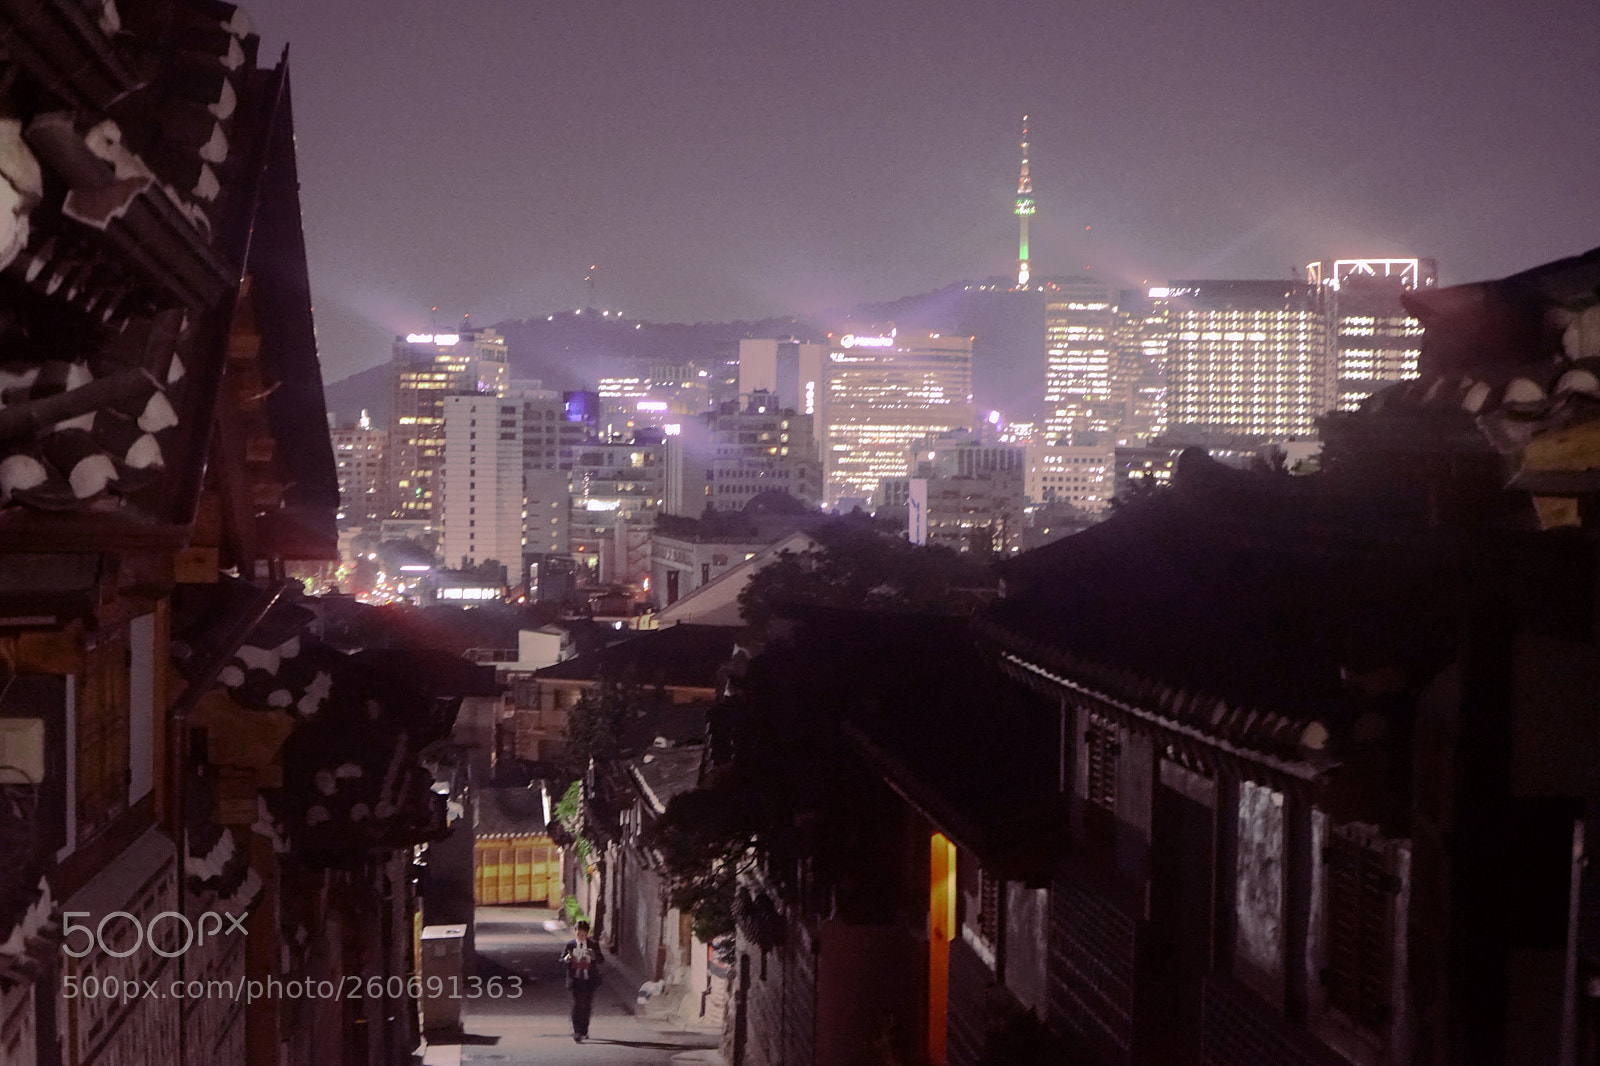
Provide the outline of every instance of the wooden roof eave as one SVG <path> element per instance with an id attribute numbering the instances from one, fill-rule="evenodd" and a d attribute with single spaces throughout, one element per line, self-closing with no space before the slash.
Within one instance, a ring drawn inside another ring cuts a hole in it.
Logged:
<path id="1" fill-rule="evenodd" d="M 1120 725 L 1150 735 L 1185 754 L 1214 773 L 1224 772 L 1237 778 L 1256 781 L 1313 801 L 1323 793 L 1338 762 L 1331 759 L 1311 757 L 1298 760 L 1246 747 L 1183 722 L 1118 699 L 1072 679 L 1057 674 L 1010 651 L 1000 651 L 999 666 L 1010 677 L 1041 693 L 1058 696 L 1064 692 L 1087 701 Z"/>
<path id="2" fill-rule="evenodd" d="M 0 0 L 0 48 L 26 68 L 31 76 L 76 107 L 100 112 L 137 84 L 137 79 L 95 28 L 80 5 L 54 0 Z"/>

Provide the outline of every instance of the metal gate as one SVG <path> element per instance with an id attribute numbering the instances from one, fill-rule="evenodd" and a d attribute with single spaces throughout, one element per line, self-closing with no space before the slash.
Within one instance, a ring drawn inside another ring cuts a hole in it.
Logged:
<path id="1" fill-rule="evenodd" d="M 553 905 L 560 900 L 560 856 L 550 837 L 544 834 L 479 838 L 475 843 L 474 866 L 475 903 L 479 905 L 506 904 L 540 904 Z"/>

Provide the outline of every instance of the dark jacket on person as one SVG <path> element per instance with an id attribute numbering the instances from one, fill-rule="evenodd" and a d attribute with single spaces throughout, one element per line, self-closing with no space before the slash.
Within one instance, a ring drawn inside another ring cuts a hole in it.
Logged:
<path id="1" fill-rule="evenodd" d="M 605 961 L 598 943 L 592 937 L 582 942 L 582 947 L 587 954 L 580 953 L 580 942 L 575 938 L 568 941 L 560 960 L 565 964 L 568 983 L 581 982 L 597 983 L 600 977 L 600 967 Z"/>

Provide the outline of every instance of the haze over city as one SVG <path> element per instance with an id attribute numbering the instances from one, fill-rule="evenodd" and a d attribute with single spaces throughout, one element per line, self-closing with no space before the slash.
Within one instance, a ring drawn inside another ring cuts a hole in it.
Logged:
<path id="1" fill-rule="evenodd" d="M 1592 177 L 1600 171 L 1600 100 L 1593 68 L 1600 26 L 1584 3 L 1426 5 L 925 3 L 455 3 L 271 0 L 252 8 L 268 56 L 290 42 L 304 214 L 323 365 L 329 382 L 387 359 L 393 335 L 427 327 L 428 308 L 483 324 L 588 304 L 662 322 L 810 314 L 1014 271 L 1014 195 L 1021 115 L 1032 115 L 1035 274 L 1070 273 L 1089 263 L 1116 283 L 1183 277 L 1284 277 L 1316 257 L 1426 254 L 1439 260 L 1443 285 L 1498 275 L 1586 248 L 1600 224 Z"/>
<path id="2" fill-rule="evenodd" d="M 1600 39 L 1596 5 L 825 0 L 0 0 L 0 1066 L 583 1066 L 1600 1066 Z"/>

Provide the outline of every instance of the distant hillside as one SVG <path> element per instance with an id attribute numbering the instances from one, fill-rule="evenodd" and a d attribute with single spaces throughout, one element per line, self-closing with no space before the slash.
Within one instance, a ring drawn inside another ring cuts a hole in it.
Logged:
<path id="1" fill-rule="evenodd" d="M 566 390 L 592 386 L 598 378 L 640 366 L 679 365 L 693 359 L 707 359 L 722 353 L 736 354 L 738 340 L 751 337 L 792 336 L 802 340 L 821 340 L 823 332 L 794 317 L 722 323 L 705 322 L 690 324 L 636 322 L 625 318 L 606 318 L 590 308 L 580 315 L 569 312 L 546 317 L 495 323 L 507 340 L 514 377 L 540 379 L 547 388 Z"/>
<path id="2" fill-rule="evenodd" d="M 324 395 L 328 410 L 340 425 L 355 423 L 363 409 L 367 410 L 375 425 L 387 426 L 390 398 L 390 377 L 388 364 L 380 364 L 325 386 Z"/>
<path id="3" fill-rule="evenodd" d="M 1038 293 L 1018 294 L 978 290 L 959 283 L 940 290 L 887 303 L 867 304 L 822 316 L 828 327 L 794 317 L 720 323 L 654 323 L 607 317 L 595 310 L 495 323 L 508 342 L 513 377 L 540 379 L 548 389 L 567 390 L 591 386 L 602 376 L 736 353 L 738 340 L 750 337 L 792 337 L 809 341 L 824 340 L 827 328 L 892 321 L 900 328 L 974 334 L 974 390 L 980 409 L 1000 408 L 1016 419 L 1031 411 L 1042 397 L 1045 365 L 1043 299 Z M 378 426 L 388 424 L 389 366 L 381 364 L 325 386 L 327 405 L 341 423 L 354 421 L 365 408 Z"/>

